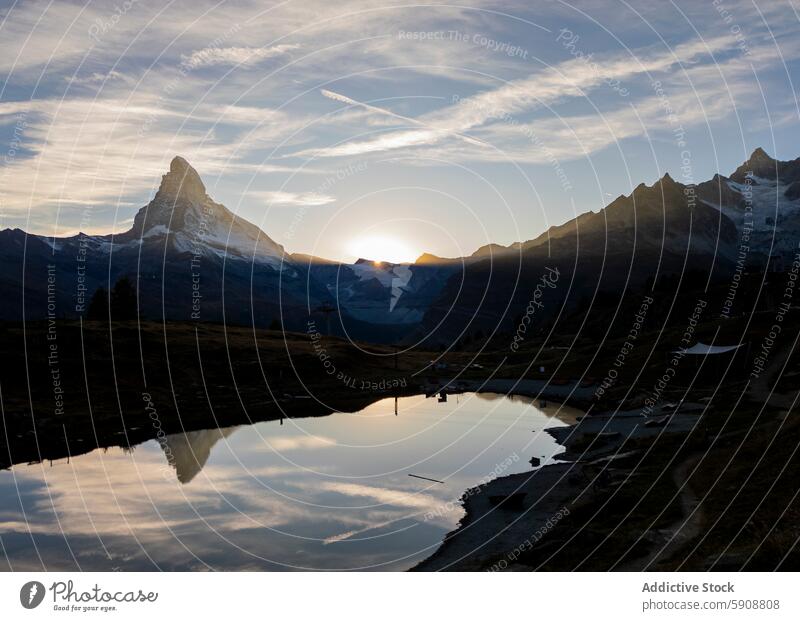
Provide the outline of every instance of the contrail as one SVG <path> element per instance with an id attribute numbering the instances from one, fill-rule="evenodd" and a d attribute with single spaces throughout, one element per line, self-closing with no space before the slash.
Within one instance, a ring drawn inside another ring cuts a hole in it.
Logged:
<path id="1" fill-rule="evenodd" d="M 404 121 L 430 130 L 447 133 L 457 137 L 471 144 L 483 147 L 489 146 L 487 142 L 454 131 L 437 127 L 426 123 L 417 119 L 398 114 L 390 110 L 355 100 L 344 95 L 325 89 L 321 89 L 321 94 L 326 97 L 333 100 L 350 105 L 359 107 Z"/>

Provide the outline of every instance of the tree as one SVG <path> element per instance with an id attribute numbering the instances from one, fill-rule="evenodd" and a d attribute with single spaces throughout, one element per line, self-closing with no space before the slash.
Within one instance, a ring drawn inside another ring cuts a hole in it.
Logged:
<path id="1" fill-rule="evenodd" d="M 116 282 L 111 293 L 111 313 L 112 319 L 117 321 L 124 320 L 129 320 L 137 318 L 137 295 L 136 290 L 129 278 L 123 277 Z"/>
<path id="2" fill-rule="evenodd" d="M 87 313 L 87 319 L 92 320 L 103 320 L 108 318 L 108 291 L 103 287 L 99 287 L 92 296 Z"/>

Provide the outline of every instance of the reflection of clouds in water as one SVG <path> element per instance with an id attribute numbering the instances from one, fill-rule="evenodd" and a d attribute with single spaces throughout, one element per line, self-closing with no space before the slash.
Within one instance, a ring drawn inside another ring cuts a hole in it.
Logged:
<path id="1" fill-rule="evenodd" d="M 264 570 L 273 567 L 268 561 L 274 559 L 288 560 L 310 567 L 320 567 L 323 562 L 313 548 L 338 543 L 352 547 L 326 556 L 324 563 L 336 568 L 360 561 L 353 545 L 369 546 L 366 562 L 386 562 L 402 556 L 392 533 L 414 526 L 416 517 L 442 502 L 433 496 L 367 485 L 310 480 L 293 468 L 258 468 L 258 476 L 281 476 L 309 502 L 328 500 L 329 493 L 374 501 L 377 505 L 371 509 L 311 508 L 259 487 L 254 492 L 252 482 L 240 469 L 216 464 L 207 468 L 209 476 L 199 476 L 188 486 L 163 477 L 165 465 L 156 446 L 151 450 L 136 450 L 134 465 L 130 455 L 114 449 L 101 457 L 109 474 L 107 480 L 100 454 L 88 454 L 47 470 L 47 483 L 52 493 L 52 505 L 45 486 L 38 488 L 27 510 L 29 522 L 11 521 L 0 523 L 0 532 L 36 535 L 48 568 L 66 570 L 76 569 L 66 551 L 59 524 L 52 518 L 55 510 L 81 563 L 91 567 L 152 568 L 136 540 L 140 541 L 162 568 L 201 570 L 215 568 Z M 20 468 L 17 477 L 40 479 L 41 467 Z M 114 554 L 113 563 L 102 554 L 101 540 Z M 187 504 L 191 503 L 209 524 L 202 523 Z M 455 525 L 455 518 L 434 540 Z M 147 492 L 138 480 L 139 476 L 147 482 Z M 154 498 L 160 517 L 146 494 Z M 126 528 L 123 515 L 133 528 Z M 353 543 L 357 537 L 368 541 Z M 119 508 L 111 495 L 113 489 Z"/>
<path id="2" fill-rule="evenodd" d="M 212 448 L 222 439 L 226 439 L 237 430 L 239 426 L 233 427 L 195 431 L 168 435 L 162 447 L 168 462 L 175 469 L 178 480 L 182 483 L 190 483 L 205 465 L 210 455 Z M 319 436 L 292 436 L 288 437 L 267 438 L 260 446 L 270 448 L 276 452 L 288 452 L 296 450 L 306 450 L 327 447 L 336 444 L 335 440 Z"/>
<path id="3" fill-rule="evenodd" d="M 253 496 L 249 478 L 239 466 L 214 465 L 214 478 L 198 477 L 189 487 L 182 487 L 176 479 L 164 476 L 166 466 L 162 455 L 153 447 L 143 447 L 132 454 L 127 454 L 118 449 L 87 454 L 45 469 L 42 465 L 14 468 L 14 475 L 20 479 L 41 480 L 47 483 L 23 496 L 28 521 L 27 525 L 20 515 L 0 523 L 0 532 L 14 531 L 47 534 L 62 534 L 58 524 L 53 518 L 55 513 L 69 534 L 106 536 L 134 535 L 152 537 L 152 531 L 164 531 L 169 538 L 167 527 L 179 532 L 195 528 L 207 529 L 198 518 L 192 507 L 203 517 L 212 521 L 214 527 L 223 530 L 257 526 L 281 526 L 306 513 L 265 490 L 263 494 Z M 258 471 L 259 476 L 277 475 L 294 471 L 288 468 L 263 468 Z M 243 516 L 233 510 L 226 500 L 241 510 L 250 514 Z"/>
<path id="4" fill-rule="evenodd" d="M 431 495 L 360 484 L 305 479 L 304 473 L 292 467 L 269 466 L 252 469 L 249 475 L 236 465 L 215 464 L 207 476 L 196 477 L 189 486 L 177 483 L 181 477 L 195 476 L 217 442 L 231 434 L 235 428 L 169 436 L 169 445 L 173 451 L 178 480 L 165 477 L 165 459 L 155 445 L 140 447 L 132 454 L 114 448 L 105 453 L 96 452 L 74 458 L 69 463 L 59 462 L 45 471 L 42 465 L 14 468 L 18 479 L 47 483 L 31 490 L 25 500 L 28 523 L 15 512 L 0 522 L 0 531 L 61 536 L 61 528 L 53 518 L 55 513 L 70 536 L 130 537 L 145 538 L 149 544 L 174 541 L 169 529 L 181 536 L 208 530 L 192 509 L 209 522 L 210 527 L 226 533 L 269 527 L 292 533 L 292 526 L 309 519 L 309 507 L 281 496 L 260 485 L 254 490 L 252 476 L 265 479 L 266 486 L 270 477 L 281 477 L 280 483 L 302 493 L 304 502 L 326 501 L 325 493 L 334 493 L 349 497 L 368 498 L 377 504 L 368 511 L 343 507 L 315 508 L 314 519 L 331 523 L 335 533 L 346 527 L 356 531 L 373 529 L 409 516 L 409 508 L 416 514 L 442 502 Z M 284 447 L 315 446 L 324 444 L 311 438 L 285 438 Z"/>
<path id="5" fill-rule="evenodd" d="M 293 436 L 289 437 L 267 438 L 268 446 L 277 452 L 282 452 L 303 449 L 316 449 L 335 445 L 336 441 L 330 438 L 319 436 Z"/>
<path id="6" fill-rule="evenodd" d="M 408 493 L 399 490 L 353 483 L 333 482 L 322 482 L 317 488 L 353 497 L 368 498 L 373 500 L 382 505 L 389 505 L 422 509 L 430 508 L 439 502 L 437 498 L 426 494 Z"/>
<path id="7" fill-rule="evenodd" d="M 463 515 L 458 498 L 512 454 L 549 453 L 556 444 L 548 434 L 529 433 L 555 424 L 556 405 L 540 413 L 530 400 L 513 402 L 498 395 L 475 399 L 465 394 L 459 403 L 439 404 L 422 396 L 402 398 L 401 416 L 395 419 L 393 399 L 383 400 L 362 411 L 363 416 L 339 415 L 301 420 L 294 428 L 271 423 L 170 435 L 162 445 L 152 440 L 127 453 L 118 448 L 86 454 L 50 468 L 40 465 L 14 467 L 13 473 L 0 472 L 0 532 L 16 568 L 36 569 L 32 535 L 48 569 L 77 569 L 66 545 L 72 546 L 82 569 L 110 570 L 116 565 L 128 569 L 276 569 L 286 564 L 316 569 L 346 569 L 386 563 L 403 570 L 416 563 L 405 558 L 416 553 L 426 556 Z M 410 465 L 425 462 L 424 474 L 446 479 L 447 485 L 428 485 L 407 477 Z M 402 450 L 390 450 L 383 444 L 403 440 Z M 104 546 L 113 552 L 113 561 L 104 555 Z M 20 483 L 19 501 L 12 476 Z M 526 470 L 526 459 L 514 464 Z"/>
<path id="8" fill-rule="evenodd" d="M 169 463 L 175 469 L 178 480 L 185 484 L 191 482 L 204 467 L 211 453 L 212 448 L 221 440 L 227 438 L 240 427 L 229 427 L 227 428 L 203 430 L 167 435 L 162 448 Z M 287 437 L 266 438 L 259 446 L 279 453 L 297 450 L 306 450 L 327 447 L 336 444 L 335 440 L 329 438 L 314 436 L 291 436 Z"/>
<path id="9" fill-rule="evenodd" d="M 338 443 L 335 439 L 322 435 L 303 435 L 286 436 L 272 435 L 277 432 L 268 425 L 271 423 L 259 423 L 250 428 L 260 430 L 260 434 L 251 434 L 240 447 L 245 450 L 272 451 L 278 453 L 287 452 L 295 450 L 311 450 L 332 447 Z M 302 432 L 304 428 L 293 419 L 292 423 Z"/>
<path id="10" fill-rule="evenodd" d="M 366 537 L 374 536 L 390 526 L 406 521 L 420 520 L 425 515 L 444 505 L 445 499 L 424 493 L 420 493 L 411 485 L 407 491 L 352 483 L 326 482 L 319 486 L 330 491 L 350 497 L 362 499 L 369 499 L 379 504 L 368 512 L 368 519 L 361 520 L 361 527 L 328 537 L 323 541 L 327 545 L 347 540 L 357 536 Z M 437 516 L 440 524 L 446 526 L 446 531 L 454 528 L 460 516 L 460 512 L 451 511 Z M 451 509 L 460 506 L 459 502 L 453 501 Z"/>

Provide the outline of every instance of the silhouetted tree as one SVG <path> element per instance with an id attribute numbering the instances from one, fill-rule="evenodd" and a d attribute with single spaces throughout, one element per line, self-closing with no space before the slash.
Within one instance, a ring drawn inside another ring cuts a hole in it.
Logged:
<path id="1" fill-rule="evenodd" d="M 92 320 L 102 320 L 108 318 L 108 291 L 103 287 L 99 287 L 92 296 L 87 313 L 87 319 Z"/>
<path id="2" fill-rule="evenodd" d="M 111 315 L 113 320 L 128 320 L 137 318 L 137 299 L 136 290 L 129 278 L 123 277 L 116 282 L 111 293 Z"/>

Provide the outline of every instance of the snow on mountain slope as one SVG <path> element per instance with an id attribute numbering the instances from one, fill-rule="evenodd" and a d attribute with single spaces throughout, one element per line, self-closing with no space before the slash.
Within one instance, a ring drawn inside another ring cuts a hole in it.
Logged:
<path id="1" fill-rule="evenodd" d="M 795 253 L 800 235 L 800 196 L 795 191 L 800 181 L 800 160 L 784 162 L 773 159 L 759 148 L 728 178 L 717 175 L 714 179 L 699 186 L 699 195 L 702 202 L 719 210 L 734 222 L 742 240 L 751 252 L 767 255 Z"/>
<path id="2" fill-rule="evenodd" d="M 140 246 L 145 245 L 162 248 L 162 252 L 187 253 L 197 257 L 212 256 L 230 260 L 241 260 L 271 267 L 290 276 L 296 272 L 286 260 L 284 248 L 272 240 L 255 225 L 235 215 L 223 205 L 215 202 L 210 198 L 196 170 L 183 157 L 175 157 L 171 162 L 169 172 L 163 176 L 159 189 L 152 201 L 136 214 L 132 229 L 119 235 L 91 236 L 83 234 L 67 238 L 52 238 L 39 236 L 41 240 L 58 250 L 66 246 L 81 245 L 85 250 L 108 254 L 132 249 L 138 251 Z"/>
<path id="3" fill-rule="evenodd" d="M 324 285 L 339 307 L 350 316 L 365 322 L 386 325 L 403 325 L 419 323 L 430 304 L 439 294 L 450 276 L 462 267 L 460 262 L 442 265 L 395 264 L 386 262 L 380 263 L 360 259 L 353 264 L 339 264 L 309 260 L 308 265 L 313 279 Z"/>

